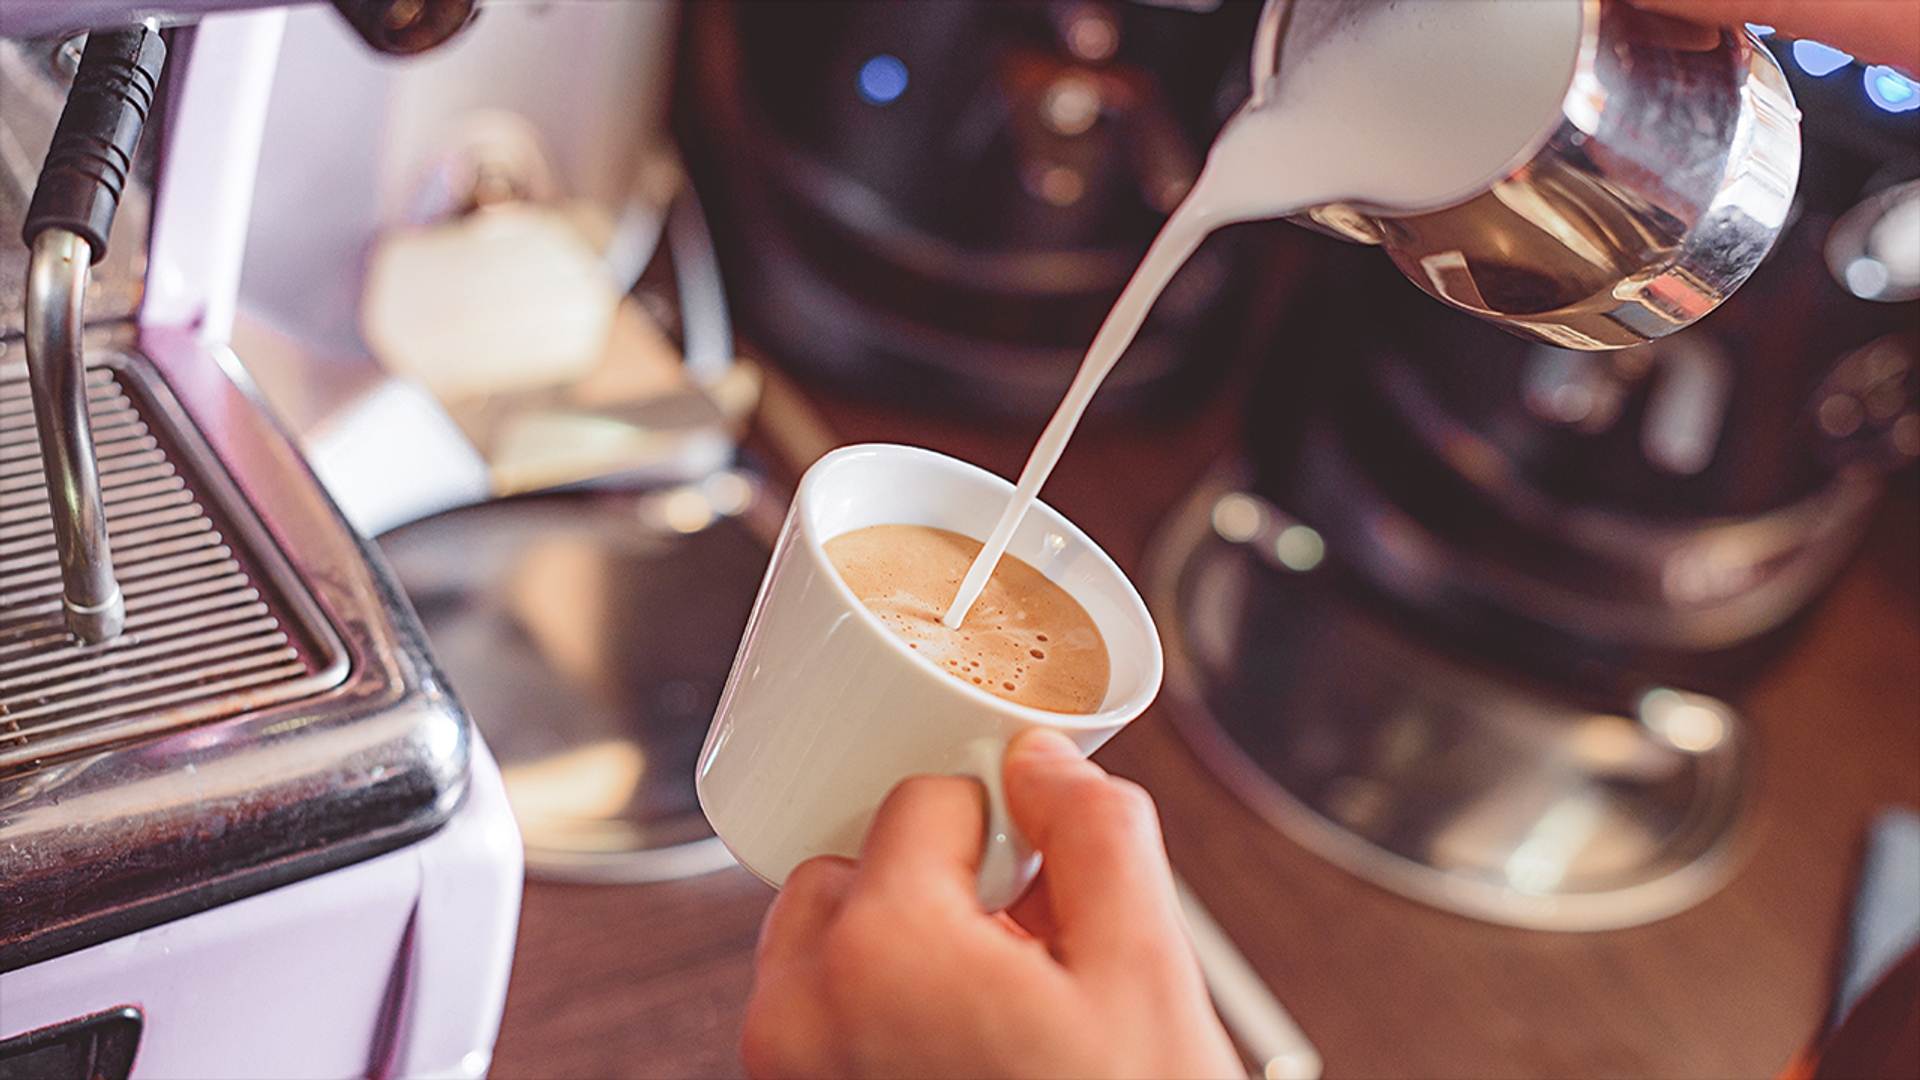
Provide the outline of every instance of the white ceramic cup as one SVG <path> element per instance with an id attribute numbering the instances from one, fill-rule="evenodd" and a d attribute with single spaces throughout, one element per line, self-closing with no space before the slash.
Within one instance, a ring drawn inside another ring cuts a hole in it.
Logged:
<path id="1" fill-rule="evenodd" d="M 1160 687 L 1164 656 L 1152 619 L 1133 585 L 1103 551 L 1059 513 L 1039 502 L 1029 511 L 1007 549 L 1066 590 L 1093 617 L 1110 653 L 1110 682 L 1101 710 L 1086 715 L 1049 712 L 1004 700 L 944 672 L 891 631 L 857 599 L 828 560 L 823 543 L 846 532 L 881 524 L 926 525 L 981 538 L 990 531 L 1012 494 L 1010 483 L 973 465 L 920 448 L 873 443 L 842 448 L 820 459 L 805 474 L 789 510 L 698 764 L 697 791 L 712 828 L 745 867 L 777 887 L 800 861 L 823 854 L 856 856 L 878 805 L 897 782 L 913 774 L 966 774 L 980 779 L 987 793 L 989 817 L 977 890 L 984 907 L 995 911 L 1014 901 L 1038 872 L 1039 858 L 1010 821 L 1001 782 L 1001 762 L 1010 739 L 1031 726 L 1060 730 L 1089 754 L 1147 707 Z"/>

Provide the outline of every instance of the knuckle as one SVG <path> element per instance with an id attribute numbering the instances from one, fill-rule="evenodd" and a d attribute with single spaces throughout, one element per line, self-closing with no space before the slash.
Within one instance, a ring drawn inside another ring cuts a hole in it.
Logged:
<path id="1" fill-rule="evenodd" d="M 908 776 L 897 783 L 896 788 L 903 797 L 922 797 L 938 791 L 943 784 L 953 781 L 956 778 L 930 773 L 921 773 Z"/>
<path id="2" fill-rule="evenodd" d="M 831 857 L 821 856 L 809 859 L 795 866 L 790 872 L 782 889 L 783 893 L 798 896 L 831 891 L 845 872 Z"/>
<path id="3" fill-rule="evenodd" d="M 826 932 L 818 954 L 822 981 L 829 994 L 841 1001 L 875 1001 L 916 983 L 930 937 L 938 935 L 931 927 L 927 912 L 911 901 L 881 890 L 860 890 L 850 896 L 840 916 Z"/>
<path id="4" fill-rule="evenodd" d="M 853 987 L 879 977 L 890 963 L 893 954 L 884 931 L 863 909 L 865 905 L 852 904 L 844 917 L 837 921 L 827 932 L 820 955 L 823 975 L 828 985 L 836 987 Z"/>
<path id="5" fill-rule="evenodd" d="M 977 781 L 965 776 L 922 774 L 908 777 L 897 784 L 882 805 L 892 804 L 894 808 L 912 807 L 920 809 L 957 807 L 962 804 L 971 809 L 977 809 L 979 798 Z"/>

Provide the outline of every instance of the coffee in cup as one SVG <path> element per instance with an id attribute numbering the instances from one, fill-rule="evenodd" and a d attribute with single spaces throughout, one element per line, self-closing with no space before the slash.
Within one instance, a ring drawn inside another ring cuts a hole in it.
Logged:
<path id="1" fill-rule="evenodd" d="M 831 563 L 861 603 L 913 649 L 944 672 L 1007 701 L 1052 712 L 1086 714 L 1098 711 L 1106 695 L 1110 666 L 1106 645 L 1090 614 L 1062 588 L 1015 555 L 1004 555 L 981 595 L 957 630 L 940 620 L 982 543 L 956 532 L 922 525 L 884 524 L 862 528 L 828 540 L 823 546 Z"/>
<path id="2" fill-rule="evenodd" d="M 1036 583 L 1041 577 L 1073 603 L 1067 614 L 996 618 L 977 603 L 959 625 L 1022 629 L 1026 664 L 1002 650 L 1019 677 L 996 679 L 999 695 L 987 692 L 987 658 L 967 653 L 965 678 L 888 625 L 886 603 L 871 605 L 855 592 L 889 596 L 899 588 L 862 588 L 856 580 L 873 571 L 899 579 L 913 552 L 944 548 L 940 583 L 919 587 L 930 627 L 953 599 L 957 578 L 1008 503 L 1014 485 L 975 466 L 924 449 L 871 443 L 838 449 L 808 468 L 789 510 L 699 762 L 695 787 L 714 830 L 744 867 L 777 887 L 800 862 L 822 854 L 856 856 L 875 812 L 895 783 L 919 772 L 976 777 L 986 793 L 987 817 L 976 890 L 985 908 L 1008 905 L 1032 879 L 1040 861 L 1007 809 L 1000 767 L 1009 741 L 1031 726 L 1051 727 L 1089 754 L 1146 708 L 1160 688 L 1164 657 L 1151 617 L 1129 580 L 1089 537 L 1045 503 L 1036 503 L 1013 532 L 998 577 L 1016 583 L 1011 600 L 1054 595 Z M 1009 698 L 1004 683 L 1031 688 L 1037 667 L 1073 675 L 1085 697 L 1046 698 L 1047 708 Z M 872 547 L 871 560 L 846 557 L 863 543 Z"/>

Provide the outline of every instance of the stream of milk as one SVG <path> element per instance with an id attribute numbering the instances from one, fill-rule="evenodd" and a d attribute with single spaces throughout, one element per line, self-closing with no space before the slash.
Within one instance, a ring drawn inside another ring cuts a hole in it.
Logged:
<path id="1" fill-rule="evenodd" d="M 942 622 L 958 628 L 1060 457 L 1093 395 L 1136 334 L 1161 290 L 1211 230 L 1233 222 L 1284 216 L 1333 201 L 1357 204 L 1384 212 L 1438 209 L 1485 189 L 1529 156 L 1547 134 L 1571 85 L 1582 34 L 1582 0 L 1375 0 L 1327 6 L 1332 0 L 1295 0 L 1300 5 L 1275 77 L 1223 127 L 1194 186 L 1160 231 L 1097 333 L 1065 396 L 1035 445 L 1008 505 L 974 561 Z"/>

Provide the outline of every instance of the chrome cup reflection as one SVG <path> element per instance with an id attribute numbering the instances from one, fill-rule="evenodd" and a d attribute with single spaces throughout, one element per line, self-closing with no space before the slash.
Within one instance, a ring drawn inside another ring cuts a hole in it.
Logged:
<path id="1" fill-rule="evenodd" d="M 1582 4 L 1584 23 L 1575 71 L 1557 114 L 1547 119 L 1538 150 L 1467 200 L 1433 211 L 1342 202 L 1316 206 L 1294 220 L 1347 239 L 1382 246 L 1405 274 L 1430 295 L 1528 337 L 1565 348 L 1592 350 L 1626 347 L 1663 337 L 1698 320 L 1725 300 L 1760 264 L 1787 220 L 1800 168 L 1799 111 L 1777 62 L 1749 31 L 1698 27 L 1634 9 L 1620 0 L 1568 0 Z M 1286 71 L 1343 19 L 1395 17 L 1375 0 L 1268 0 L 1259 29 L 1254 68 L 1255 83 Z"/>

